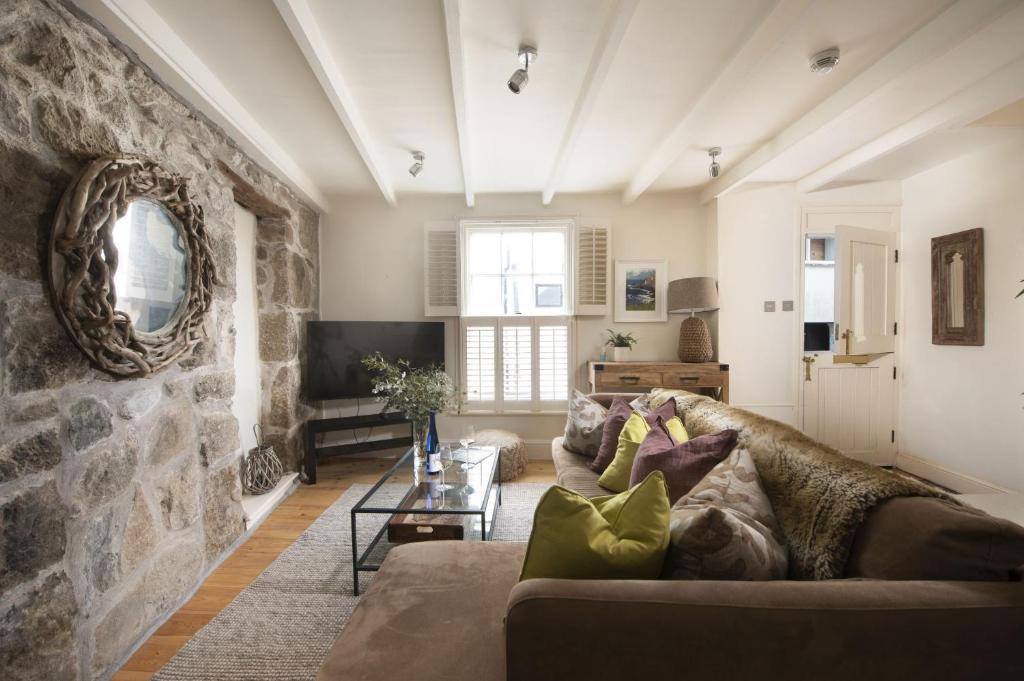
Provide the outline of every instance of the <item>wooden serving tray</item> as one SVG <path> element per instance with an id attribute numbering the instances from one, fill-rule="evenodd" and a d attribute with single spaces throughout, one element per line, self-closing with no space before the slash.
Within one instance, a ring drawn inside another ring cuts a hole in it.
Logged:
<path id="1" fill-rule="evenodd" d="M 467 519 L 472 519 L 472 516 L 455 514 L 446 515 L 430 514 L 418 514 L 414 512 L 404 512 L 393 515 L 388 523 L 387 534 L 389 543 L 408 543 L 435 540 L 462 540 L 465 535 L 465 526 Z M 404 507 L 411 502 L 412 508 L 426 508 L 426 500 L 423 496 L 425 482 L 410 490 L 399 505 Z"/>

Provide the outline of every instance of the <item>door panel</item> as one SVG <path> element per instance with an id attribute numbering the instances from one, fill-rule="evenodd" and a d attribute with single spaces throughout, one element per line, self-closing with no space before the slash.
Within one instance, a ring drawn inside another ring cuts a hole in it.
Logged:
<path id="1" fill-rule="evenodd" d="M 848 338 L 842 337 L 837 346 L 842 354 L 869 354 L 895 351 L 895 332 L 894 328 L 896 295 L 895 256 L 896 233 L 839 224 L 836 228 L 836 299 L 839 303 L 837 328 L 840 334 L 849 332 Z"/>

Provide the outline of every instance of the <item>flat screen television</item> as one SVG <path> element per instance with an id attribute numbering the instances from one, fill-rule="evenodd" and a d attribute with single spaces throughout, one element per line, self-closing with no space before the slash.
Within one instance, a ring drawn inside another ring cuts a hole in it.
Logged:
<path id="1" fill-rule="evenodd" d="M 363 358 L 378 351 L 388 360 L 406 359 L 415 367 L 444 365 L 445 342 L 443 322 L 374 322 L 352 321 L 307 321 L 306 396 L 310 400 L 348 399 L 372 396 L 370 375 L 361 363 Z"/>

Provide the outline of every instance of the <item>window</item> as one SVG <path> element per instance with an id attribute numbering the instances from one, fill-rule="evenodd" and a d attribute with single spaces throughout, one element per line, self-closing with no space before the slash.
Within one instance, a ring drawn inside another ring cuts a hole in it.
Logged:
<path id="1" fill-rule="evenodd" d="M 502 223 L 464 222 L 461 227 L 462 259 L 461 372 L 465 408 L 470 411 L 539 411 L 564 409 L 569 392 L 572 337 L 572 248 L 573 226 L 571 222 L 538 221 Z"/>

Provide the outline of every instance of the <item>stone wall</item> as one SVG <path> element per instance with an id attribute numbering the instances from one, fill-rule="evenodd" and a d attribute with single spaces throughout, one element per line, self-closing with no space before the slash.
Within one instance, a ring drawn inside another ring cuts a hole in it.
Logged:
<path id="1" fill-rule="evenodd" d="M 318 215 L 245 155 L 224 133 L 159 83 L 141 63 L 98 28 L 56 0 L 0 0 L 0 433 L 0 675 L 7 681 L 38 679 L 69 681 L 105 678 L 150 628 L 180 603 L 244 531 L 240 505 L 238 425 L 229 408 L 233 393 L 234 199 L 248 204 L 258 215 L 258 267 L 264 422 L 293 469 L 298 458 L 297 431 L 308 410 L 299 399 L 302 324 L 318 307 Z M 208 337 L 192 356 L 146 379 L 118 380 L 91 368 L 58 323 L 46 294 L 41 263 L 56 205 L 72 177 L 93 157 L 120 151 L 146 154 L 190 179 L 192 192 L 204 208 L 221 280 L 207 324 Z"/>

